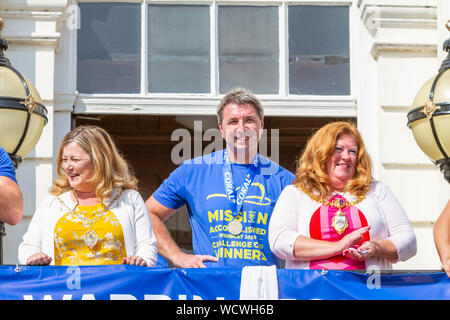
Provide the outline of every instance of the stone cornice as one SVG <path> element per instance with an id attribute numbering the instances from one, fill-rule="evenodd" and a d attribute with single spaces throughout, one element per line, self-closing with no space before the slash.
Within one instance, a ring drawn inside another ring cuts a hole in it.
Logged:
<path id="1" fill-rule="evenodd" d="M 361 17 L 365 27 L 373 34 L 377 32 L 379 28 L 406 28 L 429 29 L 435 29 L 437 16 L 436 7 L 428 7 L 402 6 L 404 7 L 396 6 L 385 6 L 367 5 L 361 8 Z"/>
<path id="2" fill-rule="evenodd" d="M 364 1 L 360 3 L 361 5 L 361 19 L 365 28 L 369 31 L 373 38 L 371 53 L 374 58 L 378 58 L 379 54 L 400 52 L 401 53 L 411 53 L 419 55 L 431 56 L 436 55 L 437 47 L 437 35 L 436 31 L 437 15 L 437 10 L 433 0 L 426 5 L 422 2 L 422 6 L 419 6 L 420 1 L 411 2 L 409 6 L 402 2 L 395 2 L 395 5 L 388 5 L 382 1 Z"/>
<path id="3" fill-rule="evenodd" d="M 10 10 L 41 11 L 62 11 L 66 6 L 69 0 L 0 0 L 0 7 L 4 10 Z"/>
<path id="4" fill-rule="evenodd" d="M 217 106 L 221 97 L 207 96 L 176 95 L 160 96 L 122 95 L 92 95 L 80 94 L 76 96 L 70 94 L 62 96 L 55 95 L 55 109 L 64 108 L 59 101 L 76 98 L 74 104 L 74 113 L 95 114 L 145 114 L 204 115 L 215 115 Z M 356 117 L 356 103 L 355 99 L 351 97 L 333 96 L 314 96 L 283 98 L 267 95 L 268 96 L 261 95 L 259 98 L 264 107 L 264 114 L 267 116 L 293 116 Z M 70 102 L 66 104 L 65 108 L 70 108 Z"/>
<path id="5" fill-rule="evenodd" d="M 44 46 L 49 46 L 58 47 L 61 34 L 59 32 L 63 21 L 65 18 L 65 10 L 69 0 L 38 1 L 36 0 L 0 0 L 0 16 L 4 19 L 5 25 L 2 35 L 10 44 L 17 45 Z"/>

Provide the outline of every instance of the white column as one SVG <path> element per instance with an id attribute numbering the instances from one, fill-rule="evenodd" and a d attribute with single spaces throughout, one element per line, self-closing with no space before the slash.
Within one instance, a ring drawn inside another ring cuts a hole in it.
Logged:
<path id="1" fill-rule="evenodd" d="M 60 144 L 63 138 L 71 129 L 71 120 L 75 102 L 77 97 L 76 84 L 77 64 L 77 54 L 76 43 L 77 31 L 79 27 L 79 17 L 80 11 L 74 0 L 71 0 L 68 7 L 60 29 L 61 35 L 60 44 L 56 53 L 55 60 L 55 84 L 54 88 L 55 94 L 54 123 L 54 128 L 53 141 L 54 145 L 53 152 L 53 174 L 56 175 L 56 159 Z"/>

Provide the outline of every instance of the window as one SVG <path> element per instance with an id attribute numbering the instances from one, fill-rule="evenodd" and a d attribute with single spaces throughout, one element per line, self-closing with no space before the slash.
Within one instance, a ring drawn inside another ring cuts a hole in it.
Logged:
<path id="1" fill-rule="evenodd" d="M 188 94 L 207 95 L 217 97 L 236 86 L 246 87 L 256 93 L 291 98 L 307 95 L 330 96 L 350 96 L 350 32 L 349 28 L 350 8 L 343 0 L 340 5 L 317 5 L 318 1 L 301 5 L 285 1 L 279 3 L 260 1 L 256 5 L 235 1 L 229 4 L 211 0 L 177 3 L 173 1 L 143 4 L 131 2 L 80 2 L 81 24 L 77 39 L 77 88 L 80 93 L 106 93 L 111 94 L 136 93 L 150 97 L 155 94 L 171 97 Z"/>
<path id="2" fill-rule="evenodd" d="M 289 93 L 294 94 L 307 95 L 311 94 L 318 95 L 350 95 L 349 19 L 348 14 L 348 7 L 340 6 L 289 6 Z"/>
<path id="3" fill-rule="evenodd" d="M 211 92 L 210 79 L 210 35 L 209 6 L 169 5 L 149 5 L 148 10 L 148 91 L 152 93 L 207 93 Z"/>
<path id="4" fill-rule="evenodd" d="M 245 87 L 256 93 L 276 94 L 279 90 L 279 82 L 278 59 L 279 55 L 278 36 L 278 7 L 226 6 L 219 6 L 218 15 L 218 32 L 219 80 L 220 93 L 225 93 L 232 88 L 238 86 Z"/>
<path id="5" fill-rule="evenodd" d="M 138 93 L 140 89 L 140 69 L 141 59 L 140 55 L 141 35 L 140 8 L 138 4 L 128 3 L 80 3 L 81 21 L 77 36 L 77 90 L 82 93 Z"/>

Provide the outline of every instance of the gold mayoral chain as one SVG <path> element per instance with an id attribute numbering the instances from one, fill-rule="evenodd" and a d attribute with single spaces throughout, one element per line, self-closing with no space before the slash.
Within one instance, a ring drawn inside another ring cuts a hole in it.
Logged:
<path id="1" fill-rule="evenodd" d="M 304 194 L 305 194 L 315 201 L 329 207 L 337 208 L 338 210 L 332 219 L 332 225 L 335 231 L 340 235 L 347 229 L 348 225 L 348 220 L 345 214 L 341 209 L 348 207 L 351 207 L 356 205 L 365 199 L 366 193 L 358 197 L 357 201 L 350 202 L 345 199 L 339 198 L 333 201 L 320 199 L 318 196 L 314 195 L 309 191 L 304 190 L 301 188 Z"/>
<path id="2" fill-rule="evenodd" d="M 81 237 L 84 241 L 87 246 L 92 250 L 97 243 L 99 238 L 96 232 L 93 227 L 94 223 L 98 221 L 109 211 L 109 207 L 117 200 L 119 199 L 123 191 L 123 190 L 108 204 L 110 205 L 106 206 L 102 203 L 104 208 L 101 212 L 97 212 L 96 217 L 91 219 L 88 218 L 83 215 L 77 210 L 79 206 L 79 202 L 78 197 L 74 196 L 77 198 L 77 205 L 69 212 L 76 215 L 82 222 L 84 226 L 88 225 L 89 227 L 88 231 Z M 64 205 L 67 209 L 71 209 L 58 197 L 60 203 Z"/>

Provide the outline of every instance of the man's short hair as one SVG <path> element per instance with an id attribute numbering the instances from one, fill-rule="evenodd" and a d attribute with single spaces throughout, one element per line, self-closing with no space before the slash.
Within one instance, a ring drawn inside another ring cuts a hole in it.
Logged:
<path id="1" fill-rule="evenodd" d="M 225 95 L 221 100 L 217 108 L 217 114 L 218 122 L 222 124 L 223 115 L 223 111 L 226 105 L 230 103 L 234 103 L 238 105 L 243 104 L 250 104 L 254 106 L 260 119 L 263 120 L 264 115 L 264 111 L 262 106 L 260 102 L 252 92 L 244 88 L 238 87 L 231 90 L 227 93 Z"/>

